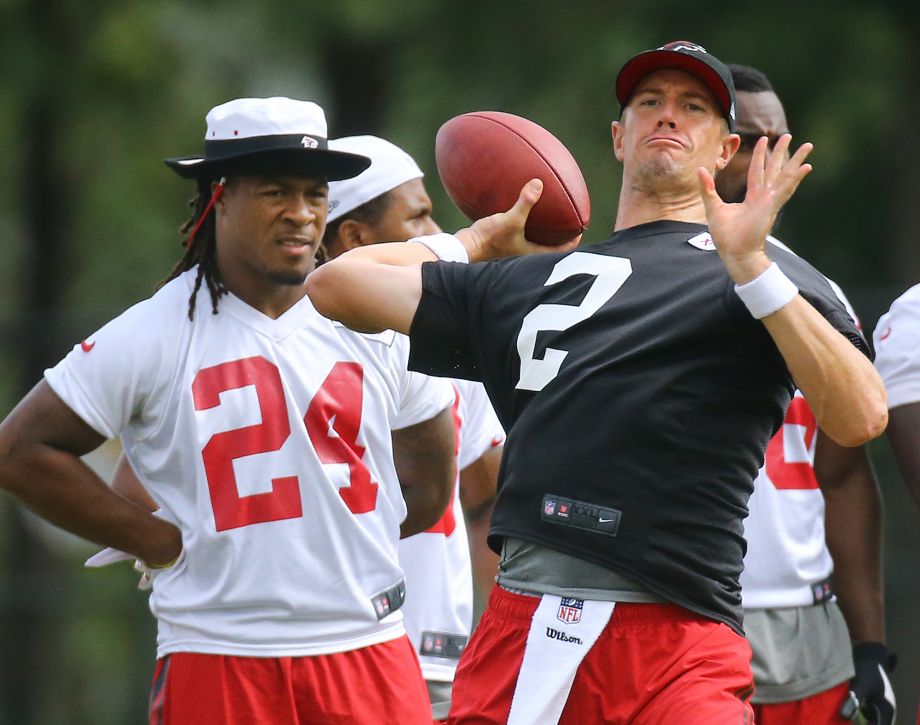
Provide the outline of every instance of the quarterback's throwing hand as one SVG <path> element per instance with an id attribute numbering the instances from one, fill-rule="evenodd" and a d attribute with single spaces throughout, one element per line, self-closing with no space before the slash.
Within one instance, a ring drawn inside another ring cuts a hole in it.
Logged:
<path id="1" fill-rule="evenodd" d="M 542 180 L 533 179 L 523 187 L 515 204 L 507 211 L 482 218 L 473 223 L 470 227 L 460 230 L 455 234 L 467 250 L 471 262 L 482 261 L 532 253 L 567 251 L 577 246 L 581 238 L 580 234 L 576 239 L 558 246 L 545 246 L 528 241 L 525 237 L 524 230 L 530 211 L 540 198 L 543 188 Z"/>
<path id="2" fill-rule="evenodd" d="M 790 158 L 788 151 L 792 136 L 784 134 L 777 143 L 773 152 L 767 155 L 767 137 L 761 137 L 754 149 L 748 173 L 747 193 L 743 202 L 736 204 L 725 204 L 716 192 L 714 179 L 707 169 L 699 168 L 698 175 L 710 233 L 726 268 L 737 284 L 746 283 L 763 272 L 770 263 L 764 251 L 765 239 L 771 230 L 778 212 L 791 197 L 800 183 L 813 167 L 804 162 L 813 147 L 811 143 L 804 143 Z"/>

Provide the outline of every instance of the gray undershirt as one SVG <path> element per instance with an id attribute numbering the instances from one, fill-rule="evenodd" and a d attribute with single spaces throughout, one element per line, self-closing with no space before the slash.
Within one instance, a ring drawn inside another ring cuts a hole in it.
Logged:
<path id="1" fill-rule="evenodd" d="M 753 702 L 764 704 L 796 701 L 826 690 L 852 678 L 854 673 L 848 629 L 836 601 L 832 600 L 821 604 L 779 609 L 744 609 L 744 629 L 753 651 L 752 667 L 755 684 Z"/>
<path id="2" fill-rule="evenodd" d="M 426 683 L 429 697 L 432 707 L 432 717 L 436 720 L 446 720 L 450 709 L 452 693 L 452 682 L 444 682 L 427 680 Z"/>
<path id="3" fill-rule="evenodd" d="M 513 592 L 527 594 L 548 594 L 590 600 L 642 603 L 662 603 L 666 601 L 625 576 L 593 563 L 525 541 L 507 537 L 503 540 L 502 553 L 497 581 L 500 586 Z"/>

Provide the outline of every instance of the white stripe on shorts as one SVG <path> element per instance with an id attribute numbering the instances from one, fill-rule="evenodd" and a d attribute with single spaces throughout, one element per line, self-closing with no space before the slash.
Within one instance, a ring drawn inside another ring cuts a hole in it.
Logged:
<path id="1" fill-rule="evenodd" d="M 513 696 L 508 725 L 553 725 L 558 722 L 570 692 L 578 667 L 612 617 L 615 603 L 606 601 L 579 600 L 544 594 L 533 616 L 525 648 L 524 656 Z"/>

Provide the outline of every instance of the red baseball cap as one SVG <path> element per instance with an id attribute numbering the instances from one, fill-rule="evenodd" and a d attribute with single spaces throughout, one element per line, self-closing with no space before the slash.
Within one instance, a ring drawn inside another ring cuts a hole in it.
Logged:
<path id="1" fill-rule="evenodd" d="M 616 95 L 622 110 L 627 104 L 641 80 L 654 71 L 665 69 L 675 69 L 685 71 L 702 81 L 712 92 L 719 104 L 731 132 L 735 132 L 735 91 L 729 68 L 698 44 L 688 41 L 674 41 L 658 48 L 637 54 L 625 63 L 619 72 L 615 85 Z"/>

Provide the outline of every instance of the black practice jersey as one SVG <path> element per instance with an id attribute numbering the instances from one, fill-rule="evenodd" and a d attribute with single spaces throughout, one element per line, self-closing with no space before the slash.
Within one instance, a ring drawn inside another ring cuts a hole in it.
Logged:
<path id="1" fill-rule="evenodd" d="M 412 325 L 410 368 L 424 373 L 482 380 L 508 433 L 489 543 L 497 551 L 502 537 L 513 536 L 599 564 L 630 577 L 666 599 L 741 629 L 741 600 L 738 579 L 745 547 L 742 524 L 753 480 L 794 389 L 787 367 L 762 323 L 752 317 L 736 294 L 704 225 L 659 220 L 618 232 L 606 242 L 570 252 L 534 255 L 480 264 L 430 263 L 422 266 L 423 295 Z M 769 254 L 829 322 L 869 354 L 863 338 L 824 277 L 798 256 L 771 246 Z"/>

